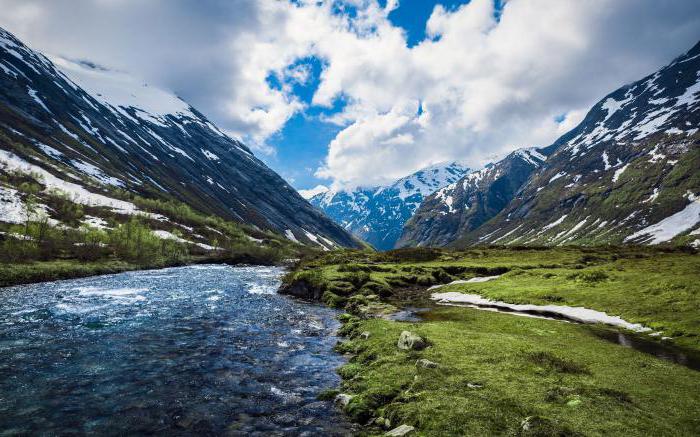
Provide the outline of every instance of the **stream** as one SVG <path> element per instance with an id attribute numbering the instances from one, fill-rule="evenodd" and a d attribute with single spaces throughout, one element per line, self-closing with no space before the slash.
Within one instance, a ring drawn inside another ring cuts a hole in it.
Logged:
<path id="1" fill-rule="evenodd" d="M 56 435 L 79 434 L 108 435 L 158 434 L 175 435 L 347 435 L 353 428 L 330 402 L 317 401 L 317 394 L 340 383 L 335 368 L 343 364 L 343 358 L 333 352 L 338 324 L 332 309 L 277 295 L 282 269 L 273 267 L 234 267 L 222 265 L 203 265 L 126 273 L 0 289 L 0 429 L 2 435 Z"/>

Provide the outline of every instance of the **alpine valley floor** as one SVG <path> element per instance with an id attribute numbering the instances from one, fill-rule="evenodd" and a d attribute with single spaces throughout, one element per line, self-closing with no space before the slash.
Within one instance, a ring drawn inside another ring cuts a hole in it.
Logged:
<path id="1" fill-rule="evenodd" d="M 343 380 L 339 391 L 325 393 L 325 398 L 335 398 L 352 419 L 365 425 L 364 434 L 378 436 L 403 424 L 414 428 L 413 435 L 528 435 L 549 436 L 578 435 L 675 436 L 700 434 L 700 373 L 692 368 L 700 356 L 700 256 L 694 252 L 636 247 L 523 249 L 491 247 L 458 252 L 412 249 L 378 253 L 339 250 L 304 261 L 286 276 L 281 293 L 322 300 L 328 305 L 345 309 L 340 332 L 345 338 L 335 349 L 349 356 L 349 363 L 337 369 Z M 479 309 L 439 305 L 430 295 L 436 292 L 463 292 L 510 303 L 586 307 L 651 329 L 637 333 L 613 327 L 513 315 Z M 484 276 L 499 276 L 489 281 L 460 283 L 428 291 L 429 286 Z M 627 347 L 609 339 L 629 338 L 647 348 Z M 679 363 L 656 355 L 685 357 Z M 647 352 L 656 349 L 668 351 L 657 355 Z"/>

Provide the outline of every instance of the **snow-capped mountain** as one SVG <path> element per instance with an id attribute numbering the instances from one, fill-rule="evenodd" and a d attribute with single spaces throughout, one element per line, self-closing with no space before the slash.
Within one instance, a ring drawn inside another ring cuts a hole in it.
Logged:
<path id="1" fill-rule="evenodd" d="M 461 164 L 454 162 L 447 164 L 430 166 L 398 180 L 388 186 L 361 188 L 351 190 L 329 191 L 315 195 L 310 201 L 347 230 L 380 250 L 392 249 L 400 235 L 404 224 L 413 214 L 425 196 L 457 180 L 470 170 Z"/>
<path id="2" fill-rule="evenodd" d="M 664 243 L 700 245 L 700 55 L 700 42 L 688 52 L 657 72 L 613 92 L 595 104 L 581 123 L 546 149 L 551 152 L 542 166 L 528 178 L 510 203 L 492 219 L 475 229 L 466 229 L 449 238 L 420 240 L 422 236 L 441 235 L 439 231 L 428 229 L 445 221 L 415 220 L 407 231 L 408 240 L 432 244 L 461 246 L 477 244 L 555 245 L 568 244 L 634 243 L 655 244 Z M 466 205 L 453 200 L 452 208 L 458 210 Z"/>
<path id="3" fill-rule="evenodd" d="M 79 188 L 68 190 L 71 195 L 84 191 L 86 198 L 108 197 L 117 190 L 122 190 L 122 198 L 132 193 L 151 198 L 179 200 L 200 211 L 250 224 L 259 228 L 277 232 L 292 240 L 329 247 L 336 245 L 358 246 L 351 235 L 316 210 L 279 176 L 254 156 L 246 146 L 223 133 L 198 111 L 170 92 L 146 85 L 127 74 L 108 70 L 90 63 L 47 57 L 29 48 L 7 31 L 0 29 L 0 169 L 7 171 L 19 169 L 41 173 L 64 188 L 72 184 Z"/>
<path id="4" fill-rule="evenodd" d="M 502 160 L 487 165 L 482 169 L 469 173 L 456 182 L 442 188 L 425 198 L 413 216 L 405 225 L 401 236 L 397 243 L 397 247 L 417 246 L 440 246 L 448 244 L 460 236 L 477 228 L 500 212 L 513 198 L 520 187 L 534 172 L 540 169 L 546 159 L 547 150 L 532 148 L 524 148 L 511 153 Z"/>

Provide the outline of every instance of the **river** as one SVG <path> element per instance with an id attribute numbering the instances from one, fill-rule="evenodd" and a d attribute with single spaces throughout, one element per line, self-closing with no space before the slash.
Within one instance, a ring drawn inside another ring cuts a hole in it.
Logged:
<path id="1" fill-rule="evenodd" d="M 276 294 L 283 270 L 273 267 L 236 267 L 221 265 L 203 265 L 126 273 L 0 289 L 0 435 L 44 434 L 49 435 L 83 434 L 102 435 L 162 434 L 171 435 L 344 435 L 353 429 L 330 402 L 317 401 L 317 394 L 340 383 L 334 369 L 344 363 L 342 358 L 331 350 L 337 340 L 335 311 Z"/>

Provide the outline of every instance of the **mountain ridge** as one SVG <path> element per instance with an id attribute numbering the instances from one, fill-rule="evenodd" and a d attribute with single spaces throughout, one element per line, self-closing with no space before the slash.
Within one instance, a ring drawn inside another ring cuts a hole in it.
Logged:
<path id="1" fill-rule="evenodd" d="M 58 65 L 45 56 L 29 48 L 7 31 L 0 28 L 0 128 L 2 148 L 18 157 L 59 177 L 70 178 L 70 173 L 93 191 L 116 190 L 152 197 L 172 198 L 187 203 L 197 210 L 277 232 L 291 239 L 329 249 L 336 246 L 360 247 L 359 243 L 344 230 L 316 210 L 279 176 L 253 155 L 245 145 L 223 133 L 195 108 L 168 92 L 146 85 L 124 73 L 115 72 L 87 63 L 78 63 L 54 57 Z"/>
<path id="2" fill-rule="evenodd" d="M 424 168 L 384 186 L 374 187 L 361 187 L 351 190 L 328 191 L 311 197 L 310 202 L 355 235 L 380 250 L 393 249 L 406 220 L 412 215 L 424 197 L 445 185 L 453 182 L 470 170 L 457 161 L 443 164 L 435 164 Z"/>
<path id="3" fill-rule="evenodd" d="M 670 243 L 700 247 L 697 228 L 700 221 L 700 134 L 700 42 L 690 50 L 656 72 L 607 94 L 591 108 L 580 124 L 544 149 L 548 157 L 537 171 L 532 172 L 500 212 L 476 228 L 454 233 L 443 239 L 429 237 L 440 234 L 440 222 L 430 217 L 439 213 L 439 208 L 432 211 L 428 202 L 418 210 L 416 218 L 407 224 L 405 241 L 425 245 L 463 247 L 480 244 L 543 245 L 579 244 Z M 426 201 L 436 201 L 433 195 Z M 415 236 L 428 236 L 417 240 Z"/>

